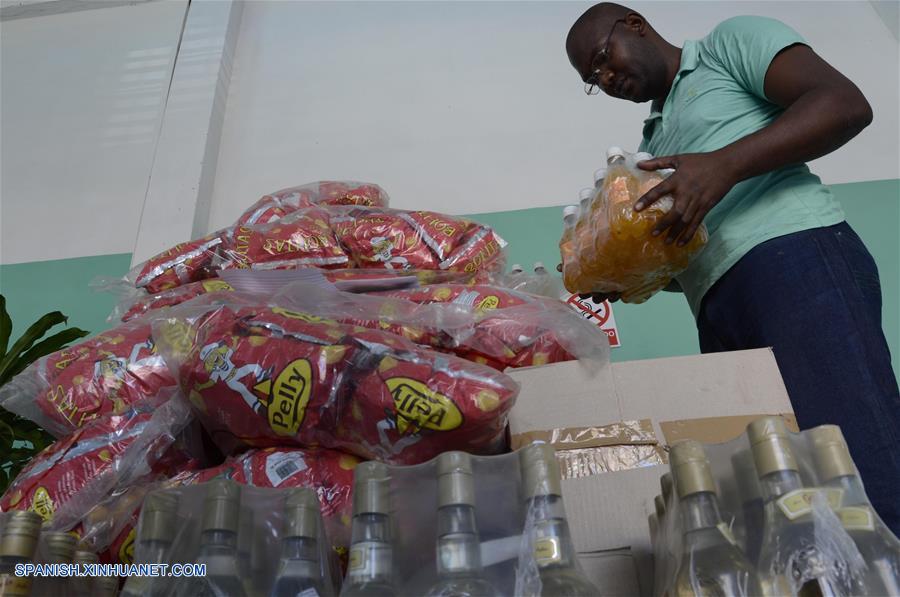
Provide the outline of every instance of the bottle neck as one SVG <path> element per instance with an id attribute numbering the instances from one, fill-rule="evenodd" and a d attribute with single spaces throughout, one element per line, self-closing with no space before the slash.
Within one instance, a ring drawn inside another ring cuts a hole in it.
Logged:
<path id="1" fill-rule="evenodd" d="M 722 521 L 717 496 L 712 492 L 699 492 L 681 498 L 680 507 L 683 529 L 685 533 L 697 530 L 717 527 Z"/>
<path id="2" fill-rule="evenodd" d="M 350 560 L 348 570 L 348 579 L 351 583 L 374 582 L 390 582 L 392 578 L 392 551 L 389 515 L 377 513 L 366 513 L 354 516 L 352 524 L 352 537 L 350 551 Z"/>
<path id="3" fill-rule="evenodd" d="M 576 560 L 575 550 L 572 541 L 561 497 L 556 495 L 539 495 L 529 500 L 528 506 L 534 517 L 533 540 L 535 561 L 540 569 L 555 567 L 572 567 Z"/>
<path id="4" fill-rule="evenodd" d="M 824 485 L 830 488 L 838 488 L 843 490 L 842 503 L 843 506 L 865 506 L 869 505 L 869 501 L 867 497 L 861 481 L 857 475 L 847 475 L 845 476 L 837 477 L 827 481 Z"/>
<path id="5" fill-rule="evenodd" d="M 768 474 L 760 479 L 760 487 L 764 502 L 768 503 L 775 500 L 789 492 L 802 488 L 803 486 L 799 473 L 793 470 L 780 470 Z"/>
<path id="6" fill-rule="evenodd" d="M 282 542 L 281 556 L 282 560 L 295 560 L 318 561 L 319 557 L 318 550 L 318 543 L 316 539 L 305 537 L 286 537 Z"/>
<path id="7" fill-rule="evenodd" d="M 215 555 L 225 555 L 229 554 L 234 555 L 236 552 L 236 533 L 232 531 L 217 529 L 205 530 L 201 535 L 200 553 L 202 556 Z"/>
<path id="8" fill-rule="evenodd" d="M 441 507 L 438 512 L 438 541 L 437 545 L 438 572 L 440 576 L 458 575 L 481 571 L 480 542 L 475 521 L 474 507 L 460 504 Z"/>
<path id="9" fill-rule="evenodd" d="M 148 563 L 155 564 L 165 563 L 167 559 L 168 553 L 171 547 L 171 543 L 167 541 L 151 540 L 141 542 L 140 548 L 143 554 L 142 559 Z"/>

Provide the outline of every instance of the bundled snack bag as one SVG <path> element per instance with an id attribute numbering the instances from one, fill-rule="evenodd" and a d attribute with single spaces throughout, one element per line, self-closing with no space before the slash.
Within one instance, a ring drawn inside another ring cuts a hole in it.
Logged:
<path id="1" fill-rule="evenodd" d="M 263 224 L 273 222 L 297 210 L 316 205 L 356 205 L 370 207 L 389 207 L 389 196 L 378 184 L 349 181 L 319 181 L 285 189 L 265 195 L 238 218 L 237 225 Z"/>
<path id="2" fill-rule="evenodd" d="M 10 411 L 34 422 L 58 438 L 67 435 L 99 416 L 126 412 L 132 405 L 154 401 L 167 394 L 160 394 L 161 389 L 176 385 L 161 356 L 157 354 L 149 323 L 140 319 L 121 325 L 90 339 L 46 356 L 33 363 L 0 389 L 0 405 Z"/>
<path id="3" fill-rule="evenodd" d="M 658 222 L 673 206 L 671 198 L 663 198 L 639 213 L 632 209 L 637 200 L 665 178 L 670 172 L 647 172 L 636 168 L 635 162 L 649 157 L 637 153 L 638 159 L 618 148 L 608 150 L 608 168 L 603 179 L 598 180 L 596 194 L 575 212 L 570 210 L 565 213 L 566 226 L 560 243 L 565 287 L 572 293 L 586 293 L 590 292 L 619 293 L 625 303 L 641 303 L 670 283 L 672 278 L 687 268 L 692 258 L 706 245 L 708 234 L 702 225 L 685 247 L 665 243 L 664 236 L 654 237 L 650 233 Z"/>
<path id="4" fill-rule="evenodd" d="M 107 320 L 127 322 L 145 315 L 149 312 L 174 306 L 201 295 L 213 292 L 229 292 L 234 289 L 225 281 L 215 278 L 211 278 L 176 287 L 153 294 L 147 294 L 141 291 L 134 291 L 121 299 Z"/>
<path id="5" fill-rule="evenodd" d="M 216 248 L 224 241 L 220 232 L 215 232 L 202 238 L 179 244 L 155 256 L 132 269 L 127 276 L 128 281 L 136 287 L 145 289 L 152 294 L 181 285 L 211 277 L 209 270 Z"/>
<path id="6" fill-rule="evenodd" d="M 484 366 L 425 350 L 394 334 L 343 324 L 310 314 L 269 306 L 218 306 L 200 315 L 171 316 L 154 324 L 155 333 L 172 368 L 198 416 L 220 448 L 228 454 L 241 444 L 260 447 L 279 446 L 317 446 L 342 449 L 365 458 L 405 463 L 420 462 L 453 447 L 465 447 L 468 451 L 490 453 L 503 448 L 506 415 L 519 391 L 513 380 Z"/>

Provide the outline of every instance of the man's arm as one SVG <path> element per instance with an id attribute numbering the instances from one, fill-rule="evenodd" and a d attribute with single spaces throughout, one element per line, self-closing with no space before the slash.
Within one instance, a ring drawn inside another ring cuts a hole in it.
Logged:
<path id="1" fill-rule="evenodd" d="M 684 244 L 693 236 L 705 216 L 737 182 L 792 164 L 802 163 L 830 153 L 854 137 L 872 122 L 872 110 L 863 94 L 852 82 L 817 55 L 808 46 L 797 44 L 784 49 L 772 61 L 765 75 L 765 93 L 769 100 L 786 109 L 779 117 L 766 127 L 714 152 L 663 157 L 640 163 L 642 169 L 676 168 L 676 172 L 642 197 L 634 207 L 639 211 L 665 195 L 674 197 L 674 207 L 655 227 L 653 234 L 657 235 L 668 229 L 667 243 L 679 238 L 679 244 Z"/>

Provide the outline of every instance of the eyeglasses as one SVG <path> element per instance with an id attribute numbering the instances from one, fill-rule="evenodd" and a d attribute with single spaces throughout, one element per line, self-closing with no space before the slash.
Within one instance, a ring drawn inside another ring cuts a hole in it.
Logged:
<path id="1" fill-rule="evenodd" d="M 591 60 L 591 74 L 585 82 L 585 93 L 590 96 L 599 94 L 601 89 L 599 83 L 599 79 L 601 72 L 601 66 L 607 62 L 610 57 L 609 46 L 611 38 L 616 26 L 620 23 L 626 23 L 625 19 L 618 19 L 613 24 L 603 46 Z"/>

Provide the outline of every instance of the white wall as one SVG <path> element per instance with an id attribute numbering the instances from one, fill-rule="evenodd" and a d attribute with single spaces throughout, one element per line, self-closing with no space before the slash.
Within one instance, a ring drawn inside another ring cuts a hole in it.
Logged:
<path id="1" fill-rule="evenodd" d="M 186 0 L 174 0 L 3 21 L 0 25 L 2 59 L 0 81 L 2 85 L 0 181 L 0 264 L 72 257 L 131 252 L 135 241 L 173 63 L 187 4 Z"/>
<path id="2" fill-rule="evenodd" d="M 635 148 L 648 107 L 601 97 L 587 97 L 563 50 L 568 28 L 590 2 L 253 2 L 246 4 L 238 40 L 217 167 L 209 230 L 227 225 L 264 192 L 317 179 L 346 177 L 379 182 L 389 191 L 396 207 L 433 209 L 453 213 L 492 211 L 561 204 L 573 200 L 578 188 L 587 185 L 605 147 L 613 143 Z M 843 149 L 814 163 L 814 169 L 829 183 L 898 177 L 898 44 L 869 2 L 632 2 L 672 42 L 701 38 L 721 20 L 739 14 L 762 14 L 782 19 L 797 29 L 821 55 L 858 84 L 874 106 L 876 123 Z"/>

